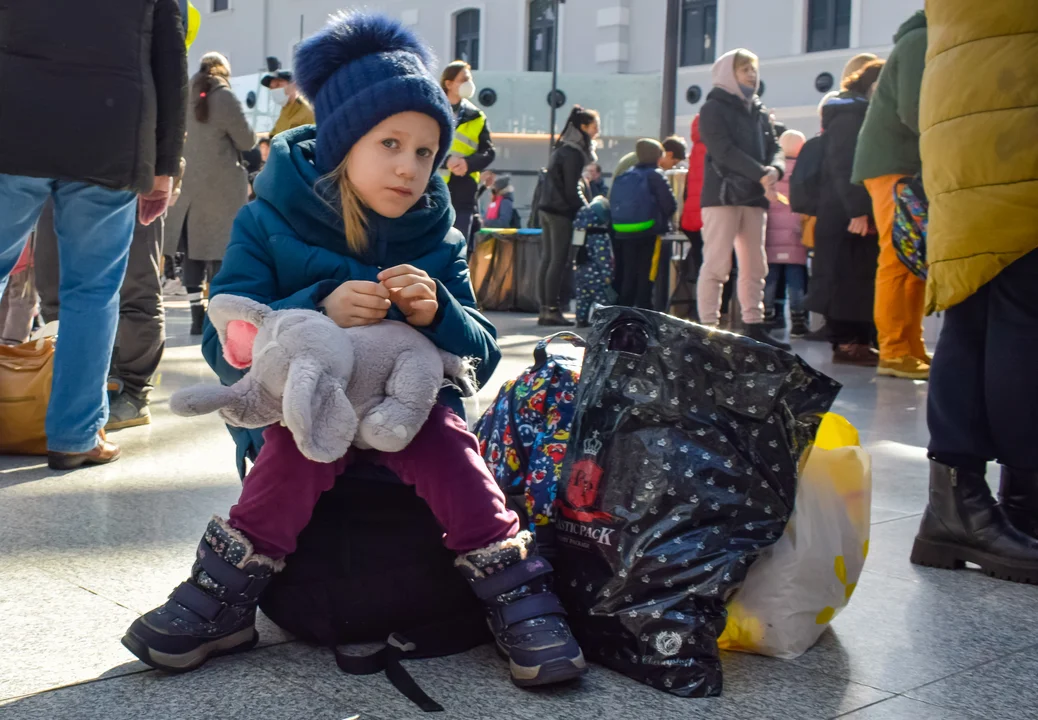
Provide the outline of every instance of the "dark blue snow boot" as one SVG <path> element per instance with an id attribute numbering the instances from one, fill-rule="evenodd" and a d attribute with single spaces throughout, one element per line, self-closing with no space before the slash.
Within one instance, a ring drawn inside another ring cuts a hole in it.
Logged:
<path id="1" fill-rule="evenodd" d="M 518 687 L 529 687 L 557 683 L 575 679 L 586 673 L 587 667 L 582 651 L 574 638 L 564 617 L 566 613 L 551 587 L 552 566 L 546 559 L 537 556 L 532 534 L 524 530 L 515 537 L 460 556 L 456 564 L 488 608 L 488 623 L 496 639 L 499 652 L 509 659 L 512 679 Z"/>
<path id="2" fill-rule="evenodd" d="M 256 644 L 258 636 L 254 626 L 256 608 L 260 594 L 283 563 L 255 553 L 249 540 L 215 515 L 208 525 L 197 551 L 190 578 L 178 586 L 165 604 L 147 613 L 133 622 L 122 640 L 123 645 L 147 665 L 170 672 L 186 672 L 199 667 L 210 657 L 248 650 Z"/>

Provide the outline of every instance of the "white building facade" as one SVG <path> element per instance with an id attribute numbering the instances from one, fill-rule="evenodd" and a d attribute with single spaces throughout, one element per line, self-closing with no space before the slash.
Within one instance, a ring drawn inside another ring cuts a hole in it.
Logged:
<path id="1" fill-rule="evenodd" d="M 385 11 L 413 27 L 443 63 L 462 57 L 473 65 L 478 88 L 494 91 L 493 103 L 486 95 L 478 96 L 502 149 L 497 164 L 518 171 L 535 170 L 546 158 L 554 30 L 558 23 L 558 86 L 565 95 L 558 127 L 574 102 L 601 111 L 607 146 L 602 153 L 603 167 L 631 147 L 630 138 L 659 134 L 663 59 L 666 31 L 666 0 L 565 0 L 555 18 L 551 0 L 372 0 L 354 5 L 343 0 L 192 0 L 202 13 L 202 25 L 189 57 L 192 72 L 203 52 L 218 50 L 229 57 L 235 77 L 234 90 L 243 98 L 252 89 L 258 97 L 254 118 L 260 131 L 273 122 L 264 91 L 257 84 L 267 56 L 276 56 L 289 68 L 295 44 L 321 27 L 332 12 L 358 6 Z M 905 19 L 923 6 L 923 0 L 680 0 L 675 130 L 688 137 L 691 121 L 711 87 L 711 66 L 715 58 L 732 49 L 745 46 L 760 57 L 764 101 L 781 121 L 810 135 L 817 131 L 816 107 L 829 81 L 838 86 L 843 63 L 858 52 L 889 53 L 894 32 Z M 535 141 L 539 151 L 528 152 Z"/>

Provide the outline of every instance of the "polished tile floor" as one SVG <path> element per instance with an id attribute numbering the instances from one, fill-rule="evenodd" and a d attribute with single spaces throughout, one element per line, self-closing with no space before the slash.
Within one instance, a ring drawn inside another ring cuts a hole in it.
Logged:
<path id="1" fill-rule="evenodd" d="M 346 677 L 328 652 L 294 642 L 261 618 L 261 646 L 244 655 L 216 660 L 189 676 L 165 676 L 147 669 L 124 650 L 118 638 L 136 615 L 157 605 L 186 574 L 199 536 L 210 514 L 225 513 L 239 492 L 229 438 L 216 418 L 186 419 L 171 416 L 166 407 L 171 390 L 212 377 L 187 333 L 187 311 L 181 302 L 170 309 L 170 341 L 153 407 L 155 424 L 118 433 L 126 457 L 114 465 L 62 475 L 49 472 L 39 458 L 0 458 L 0 720 L 269 718 L 398 720 L 422 715 L 380 676 Z M 859 720 L 999 718 L 1038 718 L 1038 588 L 1000 582 L 971 571 L 951 572 L 915 568 L 906 559 L 926 496 L 925 384 L 875 378 L 868 370 L 831 367 L 824 344 L 799 343 L 796 348 L 809 362 L 846 384 L 834 409 L 854 421 L 875 461 L 871 553 L 853 601 L 815 648 L 793 662 L 736 654 L 724 656 L 726 690 L 720 699 L 682 701 L 596 667 L 579 687 L 524 693 L 509 684 L 505 667 L 487 647 L 451 658 L 410 662 L 409 668 L 419 683 L 445 706 L 449 718 L 553 719 L 852 718 Z M 500 381 L 527 365 L 538 331 L 532 317 L 496 315 L 507 359 L 481 400 L 485 406 Z"/>

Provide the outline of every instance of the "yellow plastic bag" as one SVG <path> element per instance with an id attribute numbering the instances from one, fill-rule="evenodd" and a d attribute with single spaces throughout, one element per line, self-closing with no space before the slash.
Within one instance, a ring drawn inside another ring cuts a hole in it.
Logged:
<path id="1" fill-rule="evenodd" d="M 871 459 L 860 446 L 857 431 L 844 417 L 827 412 L 801 471 L 793 514 L 780 541 L 764 551 L 749 570 L 744 583 L 728 603 L 728 623 L 718 642 L 720 648 L 791 659 L 809 650 L 850 599 L 861 574 L 868 551 L 871 498 Z"/>

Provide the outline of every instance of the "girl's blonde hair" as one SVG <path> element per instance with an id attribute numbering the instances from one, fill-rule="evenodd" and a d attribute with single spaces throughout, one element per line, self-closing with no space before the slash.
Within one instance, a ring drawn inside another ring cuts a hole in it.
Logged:
<path id="1" fill-rule="evenodd" d="M 746 65 L 752 65 L 755 67 L 759 67 L 759 58 L 754 54 L 748 50 L 740 49 L 736 51 L 733 61 L 733 66 L 736 70 Z"/>
<path id="2" fill-rule="evenodd" d="M 334 183 L 337 188 L 339 207 L 335 207 L 325 200 L 333 210 L 342 214 L 345 231 L 345 237 L 348 248 L 356 255 L 362 255 L 368 250 L 367 219 L 365 212 L 365 205 L 347 173 L 347 162 L 350 154 L 348 152 L 339 165 L 330 173 L 319 180 L 319 184 L 324 183 Z M 324 197 L 319 191 L 319 196 Z"/>

